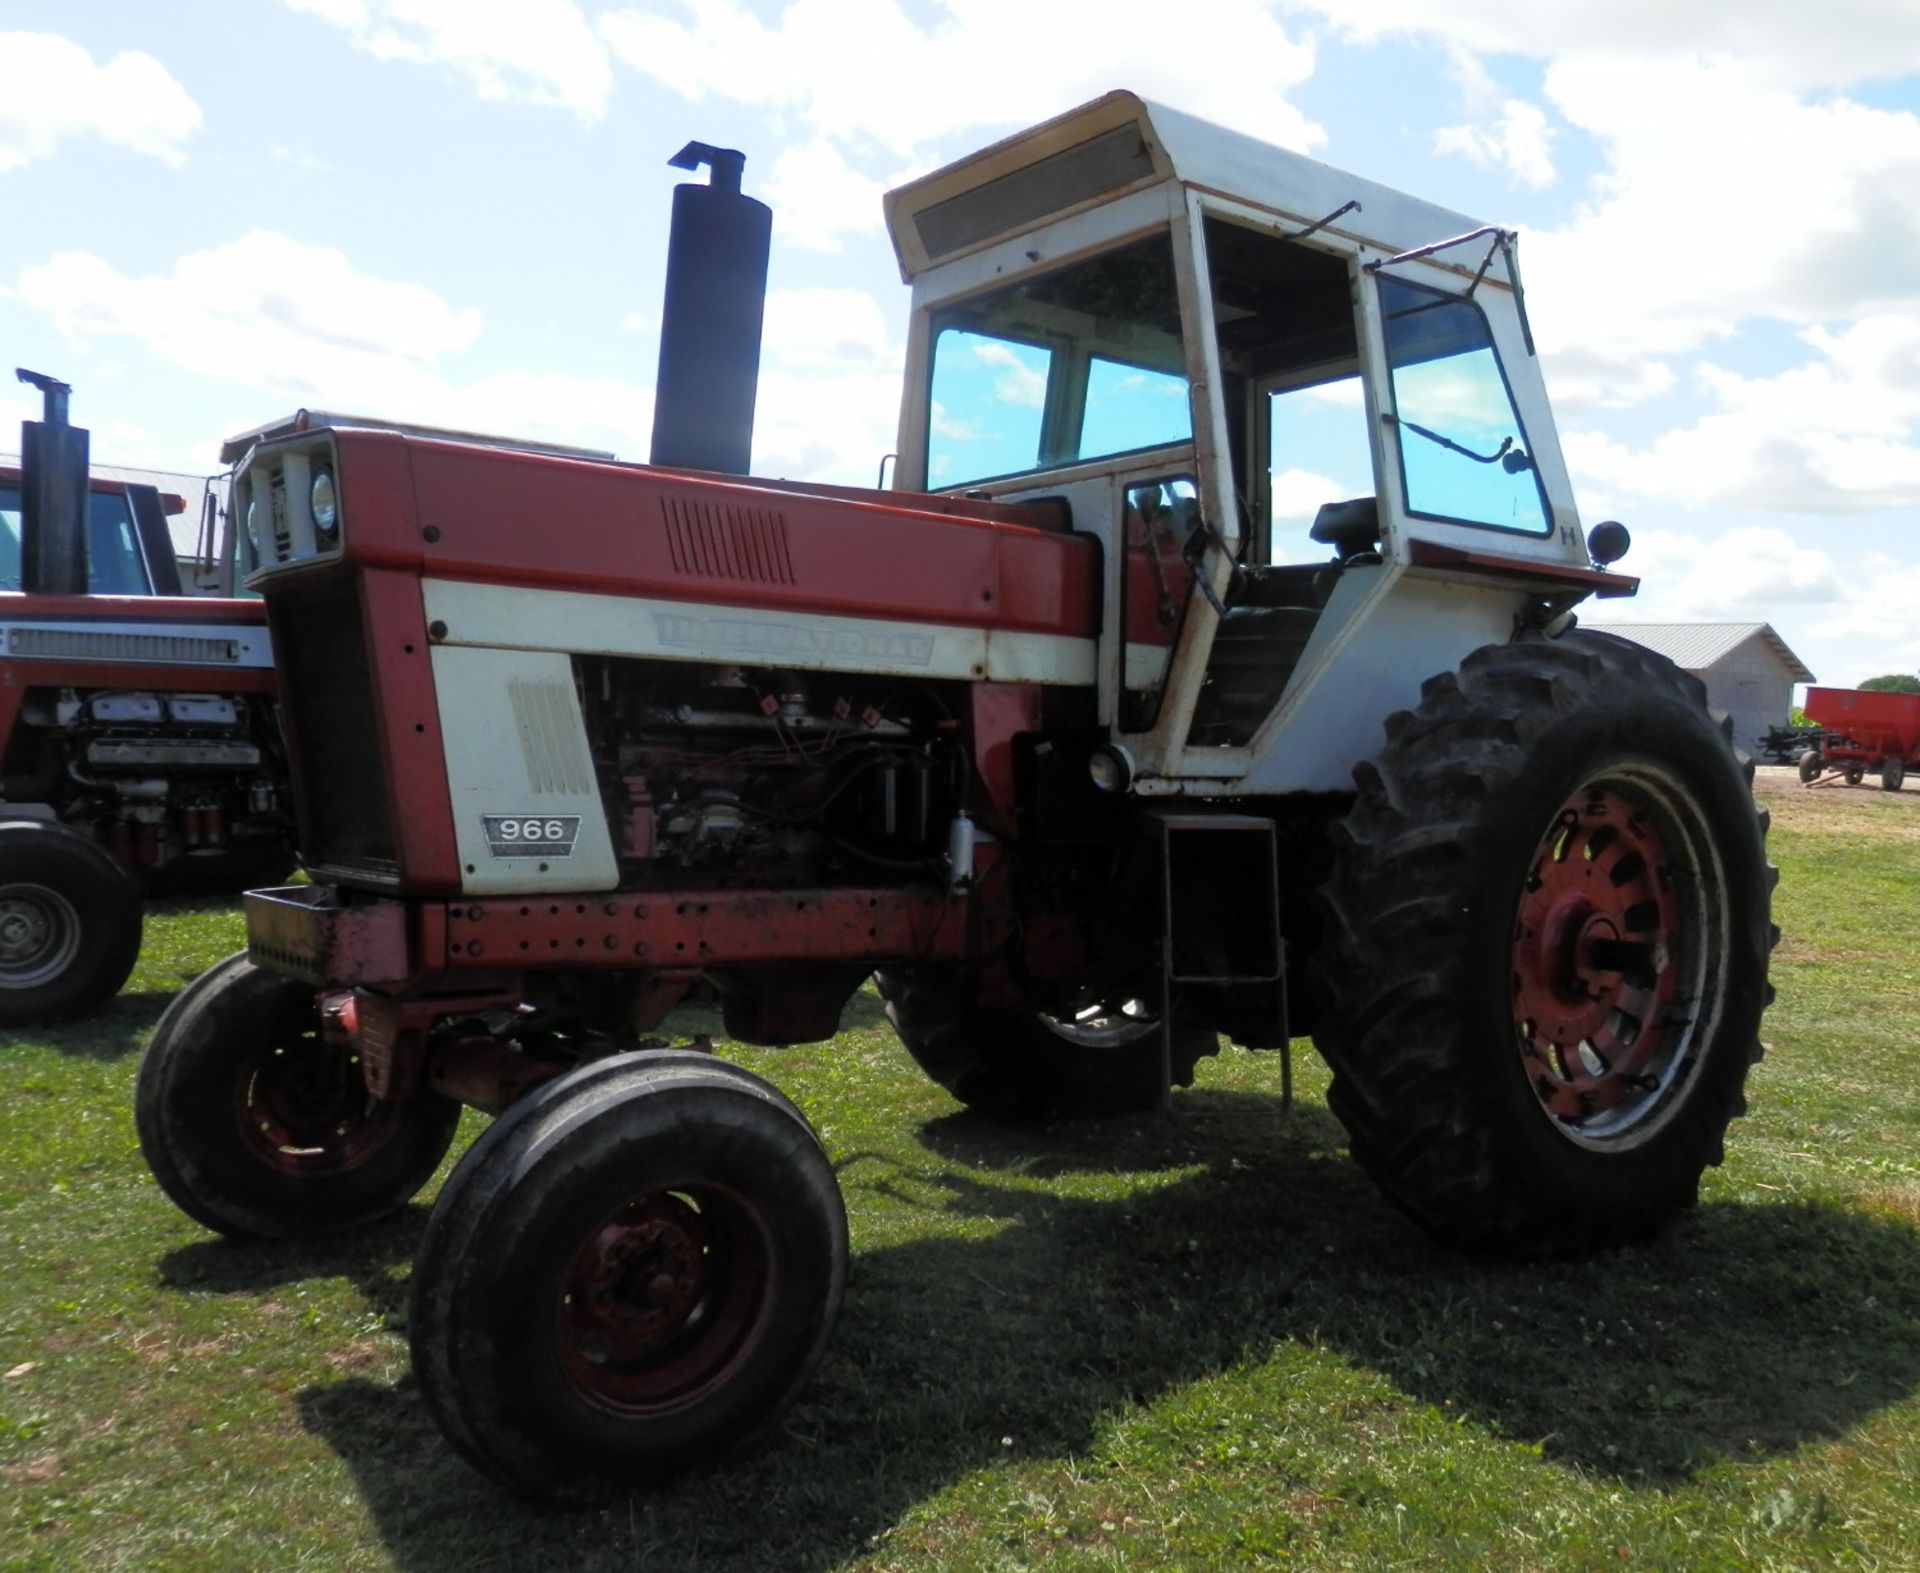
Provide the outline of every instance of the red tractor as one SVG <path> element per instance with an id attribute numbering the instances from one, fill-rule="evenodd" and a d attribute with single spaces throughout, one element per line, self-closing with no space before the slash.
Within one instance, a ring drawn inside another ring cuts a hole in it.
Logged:
<path id="1" fill-rule="evenodd" d="M 68 386 L 22 370 L 44 395 L 44 420 L 24 423 L 21 465 L 0 468 L 0 1027 L 87 1013 L 119 991 L 139 952 L 143 891 L 233 891 L 287 874 L 294 865 L 291 806 L 272 708 L 274 683 L 264 609 L 257 600 L 184 596 L 166 518 L 185 503 L 144 486 L 89 478 L 87 432 L 68 423 Z"/>
<path id="2" fill-rule="evenodd" d="M 139 1134 L 161 1186 L 193 1218 L 236 1238 L 351 1230 L 399 1206 L 435 1173 L 463 1103 L 499 1114 L 440 1190 L 415 1267 L 408 1329 L 423 1396 L 456 1449 L 512 1489 L 572 1497 L 642 1484 L 763 1435 L 821 1355 L 846 1282 L 847 1224 L 826 1154 L 776 1089 L 712 1054 L 642 1046 L 692 987 L 717 988 L 729 1036 L 756 1045 L 824 1041 L 870 974 L 909 1053 L 960 1101 L 1008 1115 L 1159 1106 L 1222 1039 L 1274 1052 L 1311 1033 L 1356 1157 L 1408 1215 L 1460 1245 L 1538 1258 L 1641 1239 L 1694 1199 L 1760 1050 L 1773 882 L 1743 760 L 1695 681 L 1641 647 L 1574 627 L 1578 602 L 1632 591 L 1618 524 L 1582 536 L 1530 337 L 1510 234 L 1117 93 L 891 193 L 887 216 L 914 298 L 895 490 L 863 491 L 744 478 L 755 341 L 766 211 L 738 193 L 739 156 L 694 148 L 716 179 L 677 193 L 654 464 L 615 464 L 311 419 L 262 434 L 236 472 L 279 660 L 309 886 L 247 896 L 249 947 L 183 992 L 157 1031 L 139 1078 Z"/>

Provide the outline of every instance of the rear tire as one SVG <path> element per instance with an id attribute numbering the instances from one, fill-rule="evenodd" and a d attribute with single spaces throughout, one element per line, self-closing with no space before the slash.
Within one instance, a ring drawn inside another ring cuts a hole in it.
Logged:
<path id="1" fill-rule="evenodd" d="M 1891 759 L 1883 762 L 1880 771 L 1880 783 L 1883 790 L 1890 792 L 1897 792 L 1901 790 L 1905 774 L 1903 761 Z"/>
<path id="2" fill-rule="evenodd" d="M 695 1052 L 627 1053 L 588 1065 L 531 1091 L 479 1139 L 443 1187 L 413 1271 L 409 1329 L 415 1371 L 428 1408 L 455 1449 L 496 1482 L 529 1496 L 586 1502 L 635 1489 L 739 1451 L 767 1434 L 823 1355 L 844 1291 L 848 1257 L 845 1211 L 830 1163 L 806 1121 L 780 1093 L 738 1067 Z"/>
<path id="3" fill-rule="evenodd" d="M 1360 1161 L 1396 1204 L 1425 1226 L 1461 1245 L 1528 1257 L 1575 1255 L 1646 1236 L 1695 1198 L 1702 1170 L 1720 1161 L 1724 1128 L 1740 1111 L 1768 988 L 1770 868 L 1750 790 L 1751 764 L 1732 747 L 1730 722 L 1708 715 L 1701 686 L 1661 658 L 1618 639 L 1583 632 L 1553 642 L 1537 635 L 1472 654 L 1458 672 L 1428 680 L 1418 709 L 1389 717 L 1383 754 L 1354 772 L 1360 789 L 1327 887 L 1328 944 L 1321 960 L 1329 998 L 1315 1040 L 1336 1074 L 1328 1097 Z"/>
<path id="4" fill-rule="evenodd" d="M 141 1149 L 159 1186 L 184 1213 L 216 1232 L 235 1238 L 289 1239 L 337 1233 L 367 1225 L 402 1206 L 431 1178 L 451 1144 L 461 1113 L 460 1104 L 428 1091 L 399 1102 L 372 1098 L 353 1055 L 321 1037 L 313 989 L 253 965 L 243 951 L 216 965 L 182 991 L 163 1016 L 141 1062 L 135 1093 L 135 1121 Z"/>
<path id="5" fill-rule="evenodd" d="M 951 967 L 877 972 L 875 980 L 891 1024 L 919 1068 L 961 1102 L 982 1111 L 1013 1117 L 1135 1112 L 1158 1107 L 1162 1097 L 1158 1019 L 1115 1022 L 1115 1031 L 1091 1032 L 1041 1014 L 976 1006 L 968 975 Z M 1198 1059 L 1218 1051 L 1217 1034 L 1175 1020 L 1171 1070 L 1174 1085 L 1191 1085 Z"/>
<path id="6" fill-rule="evenodd" d="M 138 957 L 142 933 L 142 899 L 136 882 L 98 845 L 63 826 L 39 821 L 0 822 L 0 1028 L 85 1015 L 101 1007 L 120 990 Z"/>

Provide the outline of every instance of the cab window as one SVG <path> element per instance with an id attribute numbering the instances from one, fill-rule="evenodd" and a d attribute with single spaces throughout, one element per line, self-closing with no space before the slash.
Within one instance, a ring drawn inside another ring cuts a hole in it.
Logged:
<path id="1" fill-rule="evenodd" d="M 90 593 L 113 595 L 147 595 L 153 592 L 128 500 L 121 493 L 91 492 L 89 496 L 88 541 L 88 575 Z M 18 483 L 0 484 L 0 590 L 22 590 L 21 495 Z"/>
<path id="2" fill-rule="evenodd" d="M 1170 237 L 1163 234 L 937 311 L 933 318 L 927 484 L 937 490 L 1191 441 L 1193 421 L 1182 344 Z"/>

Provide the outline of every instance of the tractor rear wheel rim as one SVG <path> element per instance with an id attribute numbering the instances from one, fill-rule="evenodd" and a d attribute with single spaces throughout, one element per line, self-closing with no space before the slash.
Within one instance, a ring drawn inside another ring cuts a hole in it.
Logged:
<path id="1" fill-rule="evenodd" d="M 47 886 L 17 881 L 0 887 L 0 987 L 19 989 L 35 987 L 56 978 L 73 964 L 81 945 L 81 925 L 75 908 L 63 894 Z"/>
<path id="2" fill-rule="evenodd" d="M 316 1028 L 275 1035 L 242 1065 L 234 1090 L 234 1106 L 246 1149 L 267 1167 L 284 1174 L 311 1179 L 341 1175 L 360 1168 L 385 1149 L 404 1124 L 405 1110 L 400 1102 L 373 1098 L 367 1091 L 357 1056 L 323 1038 Z"/>
<path id="3" fill-rule="evenodd" d="M 1595 777 L 1566 800 L 1535 848 L 1518 903 L 1510 952 L 1512 1016 L 1522 1072 L 1556 1130 L 1580 1146 L 1604 1149 L 1631 1145 L 1651 1135 L 1682 1102 L 1698 1066 L 1698 1048 L 1709 1025 L 1699 1019 L 1698 1002 L 1715 997 L 1705 984 L 1726 931 L 1722 882 L 1715 875 L 1711 832 L 1701 812 L 1678 782 L 1652 770 Z"/>
<path id="4" fill-rule="evenodd" d="M 771 1325 L 776 1283 L 771 1230 L 760 1208 L 735 1191 L 703 1181 L 661 1186 L 620 1204 L 592 1228 L 564 1268 L 556 1310 L 555 1345 L 561 1369 L 577 1394 L 597 1408 L 622 1417 L 657 1416 L 693 1407 L 739 1372 L 763 1342 Z"/>

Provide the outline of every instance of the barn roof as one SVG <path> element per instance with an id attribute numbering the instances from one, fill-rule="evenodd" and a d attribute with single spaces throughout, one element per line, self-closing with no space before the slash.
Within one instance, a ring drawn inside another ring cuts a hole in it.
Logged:
<path id="1" fill-rule="evenodd" d="M 1816 677 L 1767 622 L 1749 623 L 1608 623 L 1600 626 L 1666 656 L 1681 668 L 1695 672 L 1711 666 L 1757 635 L 1772 648 L 1797 682 L 1814 682 Z"/>

